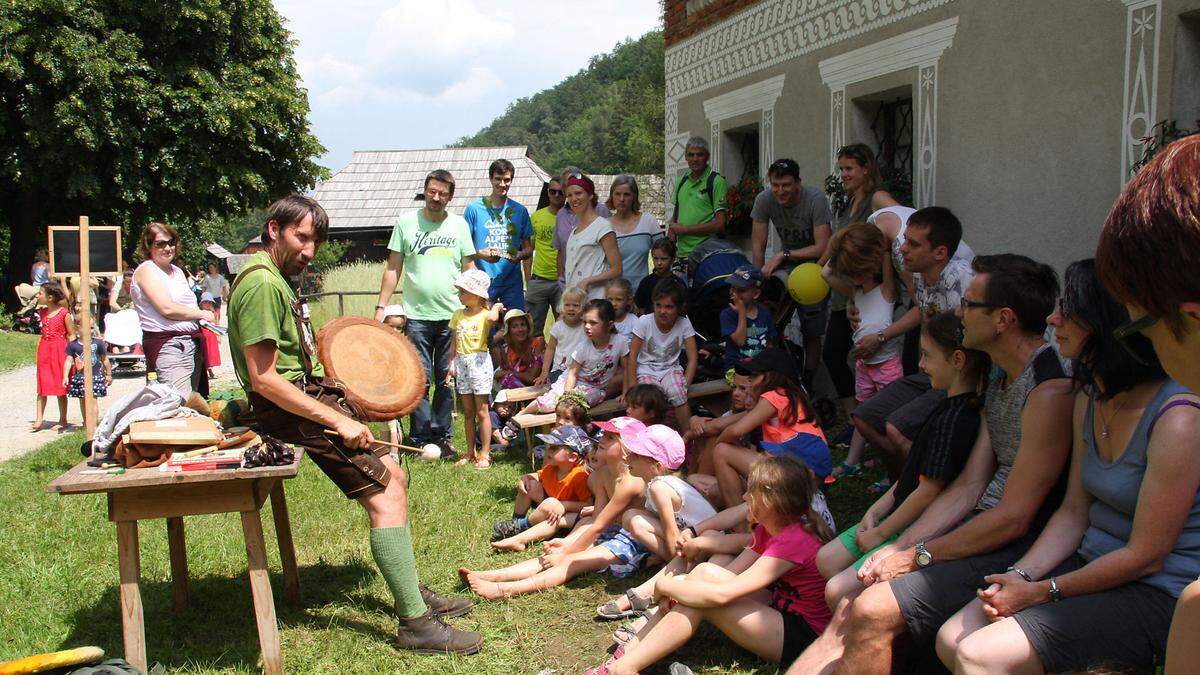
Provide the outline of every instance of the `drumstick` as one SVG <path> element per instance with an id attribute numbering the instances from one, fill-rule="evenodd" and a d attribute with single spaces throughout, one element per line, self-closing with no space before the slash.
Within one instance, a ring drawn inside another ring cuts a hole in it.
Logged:
<path id="1" fill-rule="evenodd" d="M 374 443 L 403 450 L 420 454 L 424 451 L 420 448 L 419 448 L 381 440 L 375 438 Z M 325 434 L 333 437 L 340 438 L 340 434 L 327 428 L 324 432 Z"/>

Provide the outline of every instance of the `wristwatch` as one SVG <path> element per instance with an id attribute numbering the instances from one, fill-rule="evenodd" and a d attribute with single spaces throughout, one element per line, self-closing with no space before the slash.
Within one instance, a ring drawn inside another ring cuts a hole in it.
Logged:
<path id="1" fill-rule="evenodd" d="M 1059 602 L 1062 598 L 1061 592 L 1054 577 L 1050 577 L 1049 580 L 1050 587 L 1049 596 L 1051 602 Z"/>
<path id="2" fill-rule="evenodd" d="M 933 561 L 933 557 L 927 549 L 923 541 L 915 546 L 916 556 L 916 563 L 919 568 L 924 568 L 930 566 Z"/>
<path id="3" fill-rule="evenodd" d="M 888 340 L 883 330 L 876 334 L 877 340 L 880 345 L 884 344 Z"/>
<path id="4" fill-rule="evenodd" d="M 786 249 L 782 252 L 783 256 L 783 261 L 786 262 L 790 262 L 791 258 L 791 251 Z"/>

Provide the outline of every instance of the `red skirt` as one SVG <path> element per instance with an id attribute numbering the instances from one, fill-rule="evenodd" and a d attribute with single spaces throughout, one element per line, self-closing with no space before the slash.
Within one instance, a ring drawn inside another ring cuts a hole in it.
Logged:
<path id="1" fill-rule="evenodd" d="M 49 339 L 41 338 L 38 343 L 36 354 L 37 395 L 46 397 L 53 396 L 66 396 L 66 388 L 63 384 L 63 365 L 66 358 L 67 341 L 61 338 L 57 339 Z"/>
<path id="2" fill-rule="evenodd" d="M 210 330 L 202 328 L 201 333 L 203 334 L 206 353 L 207 365 L 210 368 L 220 365 L 220 349 L 219 336 Z"/>

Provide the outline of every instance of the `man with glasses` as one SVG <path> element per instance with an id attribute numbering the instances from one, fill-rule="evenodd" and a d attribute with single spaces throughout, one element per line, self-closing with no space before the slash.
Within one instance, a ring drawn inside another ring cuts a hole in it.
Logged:
<path id="1" fill-rule="evenodd" d="M 954 257 L 962 238 L 962 224 L 949 209 L 934 206 L 921 209 L 911 214 L 903 234 L 904 242 L 901 246 L 906 271 L 912 274 L 909 290 L 914 306 L 872 340 L 867 340 L 855 346 L 855 357 L 867 358 L 881 345 L 908 332 L 936 314 L 956 309 L 974 275 L 970 261 Z M 859 433 L 883 458 L 893 479 L 897 477 L 915 438 L 925 421 L 945 396 L 945 392 L 933 390 L 928 375 L 918 372 L 891 383 L 853 411 L 851 419 Z"/>
<path id="2" fill-rule="evenodd" d="M 549 307 L 557 306 L 562 290 L 558 282 L 557 251 L 553 244 L 558 215 L 565 203 L 565 198 L 562 180 L 553 176 L 545 186 L 548 205 L 532 213 L 531 224 L 533 232 L 533 255 L 531 261 L 526 261 L 526 273 L 528 280 L 526 292 L 526 305 L 532 320 L 533 335 L 542 335 Z"/>
<path id="3" fill-rule="evenodd" d="M 1132 320 L 1115 332 L 1119 338 L 1139 331 L 1149 338 L 1167 374 L 1194 392 L 1200 392 L 1200 273 L 1200 181 L 1200 134 L 1176 141 L 1162 150 L 1126 185 L 1103 226 L 1096 254 L 1096 268 L 1105 287 L 1127 307 Z M 1200 660 L 1200 580 L 1186 587 L 1178 600 L 1167 647 L 1166 675 L 1177 675 L 1192 671 Z"/>
<path id="4" fill-rule="evenodd" d="M 1005 571 L 1027 550 L 1062 500 L 1072 439 L 1073 388 L 1060 357 L 1043 335 L 1059 291 L 1057 275 L 1050 267 L 1023 256 L 1006 254 L 977 257 L 972 264 L 976 274 L 960 300 L 964 347 L 987 353 L 1000 374 L 989 379 L 984 404 L 984 423 L 963 471 L 895 542 L 877 552 L 862 567 L 858 576 L 868 587 L 837 614 L 829 629 L 794 663 L 789 673 L 814 673 L 840 660 L 840 672 L 891 673 L 893 640 L 907 632 L 916 654 L 927 653 L 943 623 L 976 597 L 986 575 Z"/>
<path id="5" fill-rule="evenodd" d="M 832 233 L 831 225 L 832 215 L 829 200 L 822 191 L 814 187 L 802 185 L 797 162 L 790 159 L 780 159 L 770 165 L 767 173 L 770 187 L 757 194 L 751 213 L 752 225 L 752 263 L 760 269 L 767 285 L 768 298 L 785 293 L 788 274 L 801 263 L 817 261 L 824 254 Z M 812 381 L 821 357 L 821 340 L 827 331 L 829 302 L 827 298 L 820 303 L 799 307 L 805 354 L 803 379 L 811 391 Z M 781 240 L 781 250 L 766 261 L 765 254 L 770 225 L 774 226 Z"/>
<path id="6" fill-rule="evenodd" d="M 724 201 L 729 190 L 725 178 L 709 165 L 710 154 L 708 141 L 695 135 L 686 141 L 685 156 L 689 170 L 674 187 L 673 198 L 674 208 L 667 234 L 677 242 L 677 260 L 685 261 L 692 251 L 711 236 L 723 233 L 729 215 Z"/>
<path id="7" fill-rule="evenodd" d="M 487 273 L 491 281 L 489 288 L 489 302 L 501 301 L 508 309 L 525 309 L 525 296 L 522 262 L 531 258 L 533 233 L 529 213 L 525 206 L 507 197 L 516 171 L 513 164 L 502 158 L 493 161 L 489 167 L 489 179 L 492 186 L 492 193 L 469 204 L 462 215 L 470 228 L 476 252 L 476 266 Z"/>
<path id="8" fill-rule="evenodd" d="M 430 386 L 434 387 L 432 407 L 424 396 L 410 418 L 410 443 L 417 446 L 434 443 L 442 447 L 444 460 L 457 456 L 452 447 L 454 392 L 446 382 L 450 361 L 451 333 L 449 322 L 455 310 L 461 307 L 454 283 L 461 271 L 474 268 L 475 249 L 468 224 L 463 218 L 449 213 L 446 208 L 454 193 L 454 177 L 446 170 L 435 170 L 426 177 L 424 187 L 424 207 L 401 216 L 395 224 L 388 247 L 389 255 L 377 301 L 375 319 L 382 322 L 386 308 L 399 280 L 403 279 L 403 301 L 408 320 L 407 336 L 419 355 L 426 372 L 426 395 Z"/>

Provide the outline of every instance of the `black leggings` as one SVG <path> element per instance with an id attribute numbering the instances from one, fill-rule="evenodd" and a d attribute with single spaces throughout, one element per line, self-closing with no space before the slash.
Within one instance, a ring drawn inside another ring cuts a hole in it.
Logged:
<path id="1" fill-rule="evenodd" d="M 848 363 L 849 354 L 852 347 L 853 334 L 845 309 L 832 311 L 830 317 L 826 332 L 822 356 L 830 375 L 839 399 L 847 398 L 855 395 L 855 383 L 854 374 Z"/>

